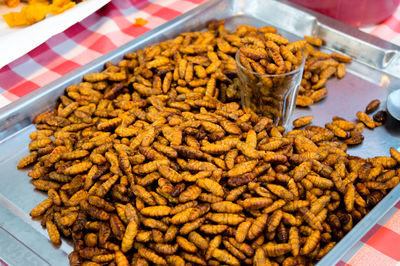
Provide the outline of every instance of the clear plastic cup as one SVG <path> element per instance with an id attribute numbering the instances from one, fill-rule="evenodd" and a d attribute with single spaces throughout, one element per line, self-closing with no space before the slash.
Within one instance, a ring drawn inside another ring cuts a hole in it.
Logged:
<path id="1" fill-rule="evenodd" d="M 241 99 L 243 107 L 249 107 L 258 114 L 271 118 L 275 125 L 281 125 L 286 127 L 290 119 L 296 104 L 296 100 L 302 77 L 305 62 L 305 58 L 303 54 L 301 65 L 290 72 L 279 74 L 262 74 L 251 71 L 243 66 L 240 62 L 239 57 L 239 50 L 235 57 L 240 85 Z"/>

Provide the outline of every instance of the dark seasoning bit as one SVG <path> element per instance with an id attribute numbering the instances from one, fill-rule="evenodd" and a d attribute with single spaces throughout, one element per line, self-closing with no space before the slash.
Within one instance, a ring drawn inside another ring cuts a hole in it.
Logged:
<path id="1" fill-rule="evenodd" d="M 376 111 L 379 107 L 381 102 L 377 99 L 375 99 L 371 101 L 366 107 L 365 113 L 370 114 Z"/>
<path id="2" fill-rule="evenodd" d="M 387 112 L 383 110 L 379 111 L 375 114 L 373 116 L 374 121 L 384 124 L 386 122 L 387 118 Z"/>

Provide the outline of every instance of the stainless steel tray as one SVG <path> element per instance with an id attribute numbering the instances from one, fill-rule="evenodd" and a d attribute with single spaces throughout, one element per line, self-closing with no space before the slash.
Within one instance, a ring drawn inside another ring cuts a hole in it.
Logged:
<path id="1" fill-rule="evenodd" d="M 357 111 L 363 109 L 370 100 L 379 98 L 385 107 L 386 95 L 392 90 L 400 87 L 400 56 L 399 47 L 366 34 L 336 21 L 284 2 L 257 0 L 253 1 L 239 0 L 212 0 L 206 3 L 86 65 L 68 74 L 54 82 L 0 109 L 0 203 L 0 258 L 10 265 L 68 265 L 67 254 L 72 251 L 71 245 L 65 241 L 60 248 L 53 247 L 49 241 L 46 233 L 37 221 L 33 221 L 29 215 L 29 211 L 47 196 L 34 190 L 27 173 L 16 169 L 17 161 L 28 153 L 29 134 L 35 129 L 31 122 L 32 117 L 52 107 L 67 86 L 79 83 L 83 75 L 90 72 L 101 71 L 104 63 L 108 61 L 117 62 L 126 53 L 156 42 L 171 38 L 182 32 L 202 29 L 208 20 L 226 18 L 227 26 L 232 28 L 240 24 L 247 24 L 257 26 L 272 25 L 278 27 L 284 36 L 292 40 L 298 39 L 305 35 L 315 35 L 326 40 L 326 49 L 340 51 L 354 57 L 354 61 L 348 67 L 348 74 L 341 80 L 332 80 L 328 82 L 329 95 L 326 99 L 308 109 L 297 109 L 294 117 L 310 114 L 315 115 L 314 124 L 321 125 L 330 120 L 332 116 L 337 115 L 353 120 Z M 400 185 L 388 195 L 329 253 L 320 261 L 319 265 L 333 265 L 400 199 Z M 372 131 L 366 130 L 364 144 L 350 150 L 350 154 L 366 157 L 381 155 L 387 155 L 390 146 L 400 148 L 400 123 L 389 117 L 387 124 Z"/>

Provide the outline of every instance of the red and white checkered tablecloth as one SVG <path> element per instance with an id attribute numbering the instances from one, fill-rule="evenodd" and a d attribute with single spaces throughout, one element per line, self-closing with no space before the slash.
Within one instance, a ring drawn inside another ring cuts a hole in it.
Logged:
<path id="1" fill-rule="evenodd" d="M 388 18 L 384 21 L 378 25 L 375 25 L 361 28 L 362 31 L 366 32 L 385 40 L 394 43 L 398 45 L 400 45 L 400 4 L 399 6 L 392 16 Z"/>
<path id="2" fill-rule="evenodd" d="M 400 200 L 393 208 L 389 210 L 367 234 L 350 250 L 344 255 L 336 266 L 391 266 L 400 265 Z"/>
<path id="3" fill-rule="evenodd" d="M 0 69 L 0 108 L 19 98 L 47 84 L 81 66 L 143 34 L 155 28 L 206 1 L 207 0 L 114 0 L 100 10 L 61 33 L 53 37 L 32 51 L 6 66 Z M 365 266 L 370 265 L 400 265 L 400 200 L 348 253 L 343 256 L 337 265 L 361 265 Z M 376 36 L 400 45 L 400 5 L 394 15 L 378 25 L 368 27 L 360 29 Z M 142 18 L 149 21 L 145 26 L 133 26 L 134 18 Z"/>
<path id="4" fill-rule="evenodd" d="M 0 69 L 0 107 L 4 106 L 13 101 L 53 81 L 79 67 L 88 63 L 102 55 L 155 28 L 206 1 L 204 0 L 155 0 L 151 1 L 145 0 L 115 0 L 82 21 L 74 25 L 65 31 L 54 36 L 46 42 L 20 58 Z M 149 22 L 143 26 L 137 26 L 133 25 L 135 18 L 142 18 Z"/>

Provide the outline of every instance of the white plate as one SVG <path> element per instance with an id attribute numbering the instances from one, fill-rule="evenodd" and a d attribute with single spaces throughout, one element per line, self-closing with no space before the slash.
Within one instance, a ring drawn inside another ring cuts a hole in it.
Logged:
<path id="1" fill-rule="evenodd" d="M 49 15 L 43 20 L 32 25 L 23 27 L 9 28 L 2 15 L 11 11 L 16 11 L 20 10 L 23 4 L 16 8 L 11 9 L 4 5 L 5 4 L 0 5 L 0 49 L 1 53 L 0 60 L 0 68 L 4 66 L 27 53 L 33 49 L 46 41 L 51 37 L 65 30 L 74 24 L 82 20 L 96 11 L 111 0 L 87 0 L 76 5 L 72 8 L 56 16 Z"/>

